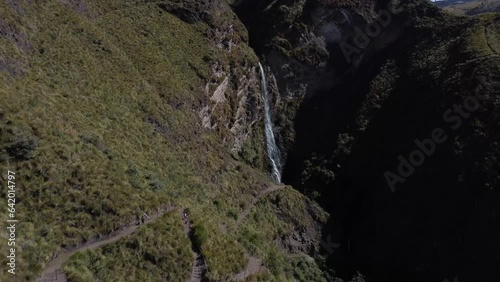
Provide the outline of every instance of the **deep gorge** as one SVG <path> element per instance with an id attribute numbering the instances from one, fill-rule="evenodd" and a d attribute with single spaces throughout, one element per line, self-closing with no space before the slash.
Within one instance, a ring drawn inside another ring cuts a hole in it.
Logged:
<path id="1" fill-rule="evenodd" d="M 499 199 L 498 182 L 484 185 L 476 173 L 482 169 L 471 167 L 472 152 L 486 152 L 478 146 L 495 139 L 497 135 L 491 132 L 467 147 L 467 157 L 456 154 L 461 138 L 474 130 L 472 125 L 466 125 L 458 131 L 448 130 L 450 140 L 439 147 L 412 176 L 399 185 L 396 192 L 392 193 L 384 178 L 384 172 L 397 166 L 397 157 L 411 152 L 412 141 L 417 138 L 423 138 L 436 128 L 447 128 L 441 114 L 459 99 L 448 94 L 456 88 L 451 85 L 442 86 L 439 81 L 447 81 L 444 77 L 453 75 L 453 65 L 460 65 L 460 43 L 446 46 L 451 57 L 438 77 L 432 75 L 439 62 L 416 70 L 408 54 L 427 52 L 442 42 L 459 35 L 462 28 L 472 25 L 465 19 L 444 27 L 415 25 L 426 17 L 444 18 L 437 9 L 422 3 L 394 17 L 388 27 L 350 64 L 346 63 L 338 42 L 351 42 L 355 27 L 338 24 L 343 39 L 325 45 L 328 54 L 324 60 L 311 60 L 300 55 L 301 43 L 296 40 L 308 32 L 321 32 L 311 17 L 313 11 L 327 2 L 319 1 L 294 2 L 290 1 L 261 1 L 255 6 L 246 1 L 235 10 L 249 29 L 250 44 L 271 68 L 276 76 L 281 102 L 276 110 L 277 117 L 292 112 L 293 126 L 284 118 L 275 120 L 280 145 L 286 156 L 283 173 L 283 181 L 316 200 L 332 215 L 323 234 L 323 240 L 330 236 L 342 246 L 328 257 L 328 264 L 342 279 L 350 279 L 359 271 L 366 276 L 367 281 L 441 281 L 459 276 L 459 281 L 498 281 L 500 277 L 493 269 L 500 261 L 494 257 L 494 250 L 499 250 L 497 209 L 493 203 Z M 347 11 L 361 29 L 364 25 L 363 10 L 339 4 L 336 13 Z M 473 92 L 478 80 L 474 78 L 477 66 L 472 65 L 459 72 L 471 83 L 464 90 Z M 283 102 L 291 89 L 296 89 L 300 98 L 293 102 Z M 296 86 L 301 83 L 313 85 L 303 92 Z M 436 43 L 425 41 L 429 35 L 439 38 Z M 291 127 L 295 133 L 291 139 L 284 136 Z M 388 2 L 376 1 L 375 7 L 384 7 Z M 309 50 L 313 59 L 317 59 L 317 50 Z M 493 172 L 486 167 L 480 175 Z M 292 68 L 293 78 L 284 72 Z M 323 82 L 316 82 L 315 76 L 323 77 Z M 484 111 L 476 119 L 486 118 Z M 285 27 L 285 20 L 290 20 L 290 27 Z M 336 23 L 339 17 L 329 16 Z M 296 21 L 309 27 L 304 29 Z"/>

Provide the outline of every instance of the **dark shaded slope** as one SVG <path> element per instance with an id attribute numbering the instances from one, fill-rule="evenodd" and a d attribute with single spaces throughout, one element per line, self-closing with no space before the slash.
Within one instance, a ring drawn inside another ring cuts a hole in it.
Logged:
<path id="1" fill-rule="evenodd" d="M 492 15 L 474 19 L 456 18 L 442 14 L 437 9 L 422 1 L 411 1 L 397 17 L 349 65 L 333 63 L 340 57 L 338 45 L 343 42 L 353 44 L 355 28 L 364 28 L 371 10 L 359 2 L 349 4 L 341 1 L 334 9 L 344 9 L 351 17 L 352 25 L 347 25 L 334 17 L 329 20 L 340 30 L 341 36 L 327 44 L 328 56 L 327 66 L 304 60 L 280 48 L 279 40 L 258 44 L 257 48 L 276 74 L 282 100 L 277 111 L 286 113 L 293 122 L 293 139 L 285 138 L 289 131 L 286 118 L 277 119 L 277 130 L 282 132 L 282 146 L 287 156 L 283 180 L 317 200 L 333 214 L 326 236 L 341 244 L 341 248 L 329 257 L 330 267 L 347 279 L 359 270 L 367 276 L 367 281 L 441 281 L 458 277 L 458 281 L 500 281 L 496 268 L 500 262 L 495 254 L 500 250 L 498 213 L 499 193 L 499 111 L 497 82 L 500 77 L 498 54 L 498 16 Z M 422 164 L 394 185 L 388 185 L 385 175 L 387 171 L 397 173 L 400 155 L 406 159 L 418 148 L 414 140 L 423 141 L 433 136 L 433 131 L 441 128 L 447 139 L 433 148 Z M 321 36 L 321 24 L 314 23 L 311 12 L 322 7 L 319 3 L 303 7 L 289 31 L 279 28 L 265 31 L 272 40 L 281 37 L 292 43 L 292 49 L 301 47 L 295 40 L 308 30 Z M 267 26 L 282 26 L 283 17 L 278 11 L 289 11 L 300 1 L 279 1 L 274 7 L 263 12 L 266 16 L 274 11 L 277 23 L 269 15 L 264 21 Z M 333 81 L 333 86 L 317 88 L 307 72 L 312 69 L 325 77 L 324 82 Z M 307 90 L 296 96 L 289 96 L 298 81 L 308 84 Z M 475 110 L 474 99 L 468 97 L 477 93 L 484 97 Z M 291 78 L 282 73 L 290 64 L 296 76 Z M 375 11 L 384 6 L 384 1 L 377 1 Z M 256 22 L 249 25 L 251 33 Z M 465 100 L 470 110 L 462 106 Z M 300 30 L 300 24 L 309 27 Z"/>

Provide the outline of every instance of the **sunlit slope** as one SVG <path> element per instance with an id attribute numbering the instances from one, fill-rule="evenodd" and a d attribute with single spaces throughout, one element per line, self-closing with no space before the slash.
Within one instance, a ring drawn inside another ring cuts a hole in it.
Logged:
<path id="1" fill-rule="evenodd" d="M 188 208 L 199 230 L 204 230 L 203 253 L 209 265 L 209 276 L 220 280 L 245 268 L 247 251 L 236 231 L 238 216 L 272 180 L 240 160 L 238 155 L 229 153 L 227 129 L 213 130 L 203 128 L 199 112 L 208 102 L 207 90 L 213 91 L 214 86 L 207 87 L 207 83 L 221 83 L 223 78 L 213 76 L 212 64 L 228 65 L 234 68 L 256 66 L 256 57 L 248 46 L 241 44 L 227 51 L 214 44 L 208 25 L 203 21 L 189 23 L 170 13 L 157 2 L 103 1 L 32 1 L 11 4 L 1 3 L 0 40 L 0 165 L 3 176 L 9 170 L 16 172 L 17 193 L 18 239 L 15 281 L 34 280 L 56 253 L 116 230 L 146 213 L 150 214 L 165 204 L 173 203 L 180 208 Z M 90 270 L 84 267 L 70 268 L 72 277 L 98 277 L 104 279 L 113 271 Z M 185 234 L 178 230 L 174 232 L 157 232 L 158 236 L 184 250 Z M 218 105 L 217 113 L 222 120 L 231 118 L 237 101 L 229 96 L 227 105 Z M 115 257 L 121 268 L 137 267 L 129 257 L 142 255 L 138 248 L 136 253 Z M 264 246 L 261 255 L 265 257 L 270 248 L 282 256 L 284 251 L 273 247 L 273 238 L 262 238 Z M 122 250 L 122 244 L 96 252 L 108 254 L 108 259 L 114 259 L 115 250 Z M 120 244 L 151 234 L 150 228 L 162 228 L 157 226 L 145 229 Z M 191 262 L 191 253 L 183 251 L 175 254 L 181 262 Z M 138 273 L 138 277 L 150 277 L 165 272 L 159 265 L 151 274 Z M 225 21 L 233 17 L 227 12 L 214 15 L 216 20 Z M 259 148 L 261 140 L 257 130 L 252 148 Z M 277 224 L 281 219 L 263 222 L 263 229 Z M 1 272 L 0 281 L 12 281 L 12 275 Z M 263 159 L 255 150 L 248 153 L 255 159 Z M 223 222 L 231 232 L 223 233 L 219 227 Z M 239 81 L 232 81 L 229 87 L 237 88 Z M 0 209 L 6 210 L 6 201 L 1 200 Z M 7 253 L 7 245 L 1 245 L 1 253 Z M 1 212 L 0 219 L 4 223 L 7 213 Z M 169 228 L 175 230 L 182 227 L 173 223 Z M 287 227 L 293 229 L 296 224 L 289 223 Z M 4 200 L 6 191 L 2 189 L 1 194 Z M 5 265 L 6 257 L 0 261 Z"/>

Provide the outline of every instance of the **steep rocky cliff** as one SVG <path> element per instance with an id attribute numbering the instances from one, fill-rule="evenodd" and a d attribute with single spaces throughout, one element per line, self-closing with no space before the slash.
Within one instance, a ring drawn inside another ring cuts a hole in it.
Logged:
<path id="1" fill-rule="evenodd" d="M 252 9 L 250 1 L 245 1 L 235 9 L 250 30 L 250 43 L 265 60 L 275 75 L 280 95 L 276 105 L 276 126 L 285 158 L 284 181 L 317 200 L 333 215 L 325 238 L 330 235 L 343 247 L 329 257 L 330 265 L 346 278 L 360 270 L 371 281 L 441 281 L 458 276 L 460 281 L 496 281 L 500 279 L 494 266 L 500 264 L 495 254 L 500 248 L 498 225 L 499 177 L 498 119 L 499 101 L 499 16 L 495 14 L 472 18 L 456 17 L 447 14 L 425 1 L 394 2 L 388 1 L 319 1 L 260 1 Z"/>

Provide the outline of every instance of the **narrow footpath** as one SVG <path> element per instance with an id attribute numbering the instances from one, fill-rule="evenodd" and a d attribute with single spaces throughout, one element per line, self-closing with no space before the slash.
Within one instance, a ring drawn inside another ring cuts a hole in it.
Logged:
<path id="1" fill-rule="evenodd" d="M 102 238 L 92 241 L 70 250 L 65 251 L 57 255 L 57 257 L 48 264 L 41 276 L 35 282 L 68 282 L 67 278 L 61 270 L 62 265 L 76 252 L 94 249 L 115 242 L 124 237 L 133 233 L 140 226 L 153 222 L 162 215 L 171 211 L 175 208 L 172 204 L 163 209 L 157 213 L 153 214 L 150 216 L 144 214 L 141 221 L 133 221 L 128 225 Z"/>
<path id="2" fill-rule="evenodd" d="M 255 205 L 264 197 L 273 192 L 283 189 L 286 186 L 280 186 L 274 185 L 262 191 L 261 191 L 258 196 L 253 199 L 251 203 L 243 212 L 239 214 L 235 229 L 239 226 L 239 225 L 249 214 Z"/>
<path id="3" fill-rule="evenodd" d="M 68 282 L 67 278 L 61 270 L 62 265 L 76 252 L 95 249 L 114 242 L 122 238 L 135 232 L 137 228 L 142 225 L 152 223 L 162 215 L 175 209 L 174 205 L 170 205 L 160 211 L 150 216 L 145 214 L 141 220 L 132 222 L 128 225 L 104 237 L 87 243 L 72 249 L 61 252 L 56 258 L 50 261 L 40 277 L 35 282 Z M 191 242 L 191 246 L 193 254 L 194 260 L 191 276 L 188 282 L 207 282 L 207 265 L 199 247 L 195 242 L 191 221 L 185 211 L 181 211 L 180 215 L 182 219 L 184 232 Z M 262 260 L 251 256 L 247 254 L 248 260 L 248 265 L 243 271 L 235 275 L 233 279 L 237 281 L 246 279 L 248 276 L 257 274 L 260 270 L 262 266 Z M 251 210 L 260 199 L 273 192 L 283 189 L 285 186 L 273 186 L 261 191 L 257 197 L 253 199 L 251 204 L 239 215 L 236 225 L 237 226 L 247 217 Z"/>
<path id="4" fill-rule="evenodd" d="M 194 261 L 190 279 L 189 278 L 189 282 L 207 282 L 208 280 L 206 276 L 207 272 L 207 268 L 206 263 L 199 247 L 195 242 L 194 235 L 192 227 L 192 223 L 186 210 L 183 211 L 181 211 L 181 215 L 183 224 L 184 232 L 191 242 L 191 248 L 193 253 Z"/>

